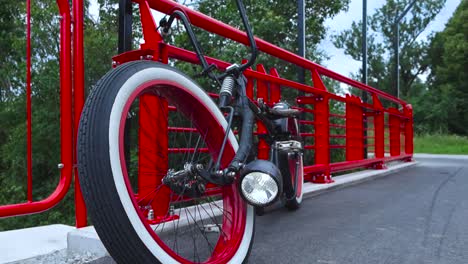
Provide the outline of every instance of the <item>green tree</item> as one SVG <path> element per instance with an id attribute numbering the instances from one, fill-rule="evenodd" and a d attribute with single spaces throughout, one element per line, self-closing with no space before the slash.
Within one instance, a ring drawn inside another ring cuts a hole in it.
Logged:
<path id="1" fill-rule="evenodd" d="M 456 10 L 453 16 L 448 22 L 444 31 L 437 33 L 432 40 L 429 52 L 429 61 L 431 73 L 428 78 L 429 89 L 419 101 L 426 104 L 428 112 L 421 115 L 421 121 L 427 123 L 429 127 L 452 133 L 464 135 L 468 135 L 468 104 L 468 77 L 465 70 L 468 69 L 468 23 L 468 1 L 463 0 Z"/>
<path id="2" fill-rule="evenodd" d="M 421 34 L 440 11 L 444 5 L 445 0 L 422 0 L 416 2 L 409 13 L 404 17 L 400 23 L 400 93 L 403 98 L 409 98 L 413 93 L 413 85 L 419 82 L 418 76 L 427 70 L 429 63 L 426 56 L 428 52 L 429 45 L 429 41 L 419 38 Z M 371 16 L 368 18 L 370 28 L 368 38 L 368 81 L 370 85 L 395 95 L 394 88 L 394 79 L 393 74 L 395 65 L 394 60 L 395 24 L 396 19 L 410 3 L 410 0 L 399 1 L 389 0 Z M 350 29 L 344 31 L 334 37 L 333 41 L 336 47 L 345 49 L 345 54 L 349 55 L 356 60 L 362 60 L 362 52 L 361 48 L 362 42 L 361 36 L 362 32 L 362 21 L 357 22 L 353 22 Z M 361 75 L 361 71 L 352 76 L 357 80 Z"/>

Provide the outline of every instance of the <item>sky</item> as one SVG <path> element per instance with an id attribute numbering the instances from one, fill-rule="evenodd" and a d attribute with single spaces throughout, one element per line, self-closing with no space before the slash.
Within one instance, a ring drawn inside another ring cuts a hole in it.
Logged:
<path id="1" fill-rule="evenodd" d="M 331 35 L 336 34 L 346 29 L 350 28 L 352 21 L 358 21 L 362 19 L 362 0 L 351 0 L 349 6 L 348 11 L 343 11 L 334 17 L 326 20 L 324 24 L 328 27 L 327 37 L 321 41 L 319 47 L 327 53 L 331 58 L 322 62 L 322 65 L 334 71 L 346 76 L 350 77 L 350 74 L 355 72 L 361 67 L 362 63 L 359 61 L 354 60 L 349 56 L 344 54 L 344 50 L 336 48 L 331 41 Z M 460 4 L 461 0 L 446 0 L 445 6 L 432 22 L 428 26 L 424 32 L 420 36 L 420 38 L 424 39 L 433 32 L 442 31 L 458 5 Z M 377 9 L 383 5 L 387 0 L 367 0 L 367 10 L 368 16 L 373 15 Z M 97 17 L 97 12 L 98 8 L 97 4 L 97 0 L 90 0 L 91 4 L 90 11 L 93 16 Z M 160 17 L 158 16 L 155 21 L 159 21 Z M 319 0 L 306 0 L 309 1 L 321 1 Z"/>
<path id="2" fill-rule="evenodd" d="M 325 21 L 325 23 L 328 28 L 327 36 L 320 44 L 320 48 L 324 50 L 330 57 L 330 59 L 322 62 L 322 65 L 341 74 L 349 77 L 351 73 L 355 73 L 363 64 L 359 61 L 354 60 L 349 56 L 344 54 L 344 50 L 336 48 L 331 41 L 330 35 L 331 36 L 351 27 L 351 21 L 358 21 L 362 19 L 362 0 L 351 0 L 348 11 L 347 12 L 343 11 L 336 16 Z M 432 22 L 428 26 L 425 31 L 421 34 L 420 38 L 425 38 L 433 32 L 442 31 L 458 5 L 460 4 L 461 0 L 447 0 L 445 6 Z M 373 15 L 378 8 L 385 4 L 386 0 L 367 0 L 367 10 L 368 16 Z"/>

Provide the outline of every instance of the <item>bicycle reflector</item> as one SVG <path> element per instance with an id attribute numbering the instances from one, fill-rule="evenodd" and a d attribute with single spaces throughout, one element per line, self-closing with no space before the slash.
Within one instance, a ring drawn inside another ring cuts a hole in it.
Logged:
<path id="1" fill-rule="evenodd" d="M 264 207 L 273 203 L 279 196 L 282 191 L 282 178 L 279 169 L 272 162 L 265 160 L 255 160 L 246 165 L 240 172 L 240 182 L 239 186 L 242 197 L 250 204 L 254 206 Z"/>

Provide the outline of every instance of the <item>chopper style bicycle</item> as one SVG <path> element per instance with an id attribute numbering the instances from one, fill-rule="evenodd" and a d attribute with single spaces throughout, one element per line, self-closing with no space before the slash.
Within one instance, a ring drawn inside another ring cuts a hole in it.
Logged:
<path id="1" fill-rule="evenodd" d="M 202 67 L 202 74 L 221 84 L 216 102 L 187 75 L 167 65 L 151 61 L 134 61 L 118 66 L 103 77 L 89 95 L 81 117 L 78 138 L 78 163 L 83 193 L 95 228 L 109 253 L 119 263 L 242 263 L 248 258 L 253 240 L 256 208 L 263 208 L 280 200 L 290 210 L 298 209 L 302 200 L 303 168 L 303 144 L 300 136 L 297 116 L 301 113 L 283 101 L 270 105 L 260 98 L 255 102 L 248 98 L 246 92 L 247 79 L 242 73 L 255 62 L 257 54 L 256 43 L 241 0 L 235 0 L 252 49 L 250 59 L 243 65 L 233 64 L 220 74 L 214 74 L 215 68 L 206 61 L 187 16 L 179 10 L 173 11 L 168 20 L 161 20 L 162 33 L 169 33 L 173 21 L 177 18 L 183 23 Z M 253 128 L 259 120 L 268 132 L 261 136 L 270 146 L 269 160 L 257 159 Z M 147 140 L 155 135 L 162 135 L 156 141 Z"/>

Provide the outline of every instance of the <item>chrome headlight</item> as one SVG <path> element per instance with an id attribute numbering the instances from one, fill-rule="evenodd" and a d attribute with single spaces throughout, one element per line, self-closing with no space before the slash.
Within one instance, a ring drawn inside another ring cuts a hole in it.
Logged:
<path id="1" fill-rule="evenodd" d="M 282 178 L 279 169 L 272 162 L 264 160 L 255 160 L 244 167 L 240 173 L 240 179 L 239 186 L 242 197 L 250 204 L 255 206 L 264 207 L 273 203 L 279 196 L 282 191 Z"/>

